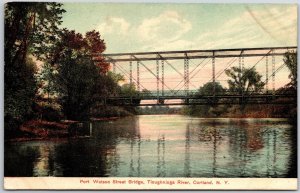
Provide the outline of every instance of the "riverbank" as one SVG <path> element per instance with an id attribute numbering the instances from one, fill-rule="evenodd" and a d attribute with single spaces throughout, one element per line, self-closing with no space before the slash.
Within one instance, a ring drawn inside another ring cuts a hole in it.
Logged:
<path id="1" fill-rule="evenodd" d="M 297 119 L 297 107 L 294 105 L 275 105 L 264 104 L 260 105 L 246 105 L 243 109 L 238 105 L 220 105 L 214 106 L 202 105 L 198 105 L 187 107 L 182 108 L 182 114 L 196 117 L 211 118 L 216 118 L 220 117 L 227 118 L 287 118 L 292 120 Z"/>
<path id="2" fill-rule="evenodd" d="M 29 120 L 21 125 L 17 131 L 15 131 L 15 135 L 5 140 L 6 141 L 18 142 L 21 141 L 39 140 L 52 139 L 60 139 L 69 137 L 69 128 L 73 125 L 77 123 L 76 121 L 62 121 L 58 122 L 42 120 Z"/>
<path id="3" fill-rule="evenodd" d="M 89 121 L 85 121 L 65 120 L 57 121 L 35 120 L 30 120 L 24 123 L 19 127 L 18 131 L 15 131 L 15 136 L 10 137 L 9 139 L 5 139 L 5 141 L 14 142 L 30 141 L 43 140 L 58 140 L 60 141 L 69 138 L 85 138 L 89 137 L 86 131 L 88 129 L 84 123 L 92 122 L 107 121 L 113 121 L 121 118 L 119 117 L 92 117 Z"/>

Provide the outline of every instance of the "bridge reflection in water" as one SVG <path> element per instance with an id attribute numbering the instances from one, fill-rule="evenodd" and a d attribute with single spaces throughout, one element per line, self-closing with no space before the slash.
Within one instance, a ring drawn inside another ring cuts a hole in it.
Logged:
<path id="1" fill-rule="evenodd" d="M 135 118 L 127 118 L 105 123 L 93 123 L 92 137 L 83 139 L 71 139 L 63 141 L 42 141 L 5 144 L 5 176 L 83 176 L 87 177 L 91 176 L 150 177 L 296 177 L 296 141 L 294 133 L 296 127 L 288 124 L 284 119 L 203 119 L 174 115 L 164 115 L 154 116 L 139 116 Z"/>

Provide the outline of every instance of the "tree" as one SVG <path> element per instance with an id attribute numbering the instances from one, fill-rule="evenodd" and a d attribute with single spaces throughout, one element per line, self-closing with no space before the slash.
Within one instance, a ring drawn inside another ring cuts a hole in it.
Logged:
<path id="1" fill-rule="evenodd" d="M 129 84 L 123 84 L 121 87 L 121 95 L 128 96 L 134 96 L 138 95 L 138 90 L 137 92 L 136 88 L 134 84 L 127 83 Z"/>
<path id="2" fill-rule="evenodd" d="M 9 87 L 6 84 L 5 91 L 4 116 L 11 121 L 15 120 L 20 122 L 26 119 L 32 112 L 33 99 L 34 99 L 37 87 L 36 86 L 36 80 L 34 75 L 36 71 L 36 67 L 35 64 L 31 58 L 27 58 L 24 65 L 18 66 L 16 73 L 10 75 L 9 79 L 15 79 L 11 83 Z M 4 121 L 7 123 L 9 122 Z"/>
<path id="3" fill-rule="evenodd" d="M 187 114 L 205 117 L 210 116 L 217 116 L 221 114 L 224 110 L 223 106 L 217 106 L 212 104 L 208 104 L 206 105 L 192 105 L 186 108 L 185 111 Z M 225 90 L 219 82 L 208 82 L 201 86 L 196 94 L 196 96 L 198 96 L 200 97 L 204 95 L 204 96 L 216 94 L 222 94 L 226 91 Z M 199 98 L 201 99 L 195 99 L 190 102 L 198 102 L 203 99 Z M 217 99 L 215 99 L 215 102 L 217 102 Z M 215 88 L 215 93 L 214 90 L 214 86 Z"/>
<path id="4" fill-rule="evenodd" d="M 68 29 L 62 29 L 60 36 L 60 41 L 57 45 L 52 54 L 52 59 L 49 61 L 50 65 L 44 67 L 44 72 L 48 72 L 43 76 L 47 79 L 42 81 L 49 83 L 53 82 L 54 91 L 58 98 L 65 116 L 69 119 L 73 119 L 75 120 L 88 118 L 90 114 L 90 110 L 93 106 L 101 104 L 102 99 L 109 96 L 119 94 L 119 89 L 118 82 L 124 79 L 121 75 L 108 72 L 109 68 L 109 64 L 104 61 L 98 60 L 98 58 L 96 63 L 91 56 L 91 54 L 97 52 L 101 57 L 101 53 L 106 49 L 104 41 L 101 39 L 99 33 L 95 31 L 87 32 L 84 37 L 82 34 L 67 30 Z M 51 70 L 46 70 L 49 68 L 50 66 Z M 47 92 L 47 84 L 46 87 Z"/>
<path id="5" fill-rule="evenodd" d="M 61 15 L 66 11 L 61 8 L 62 4 L 58 3 L 29 2 L 28 2 L 12 2 L 6 4 L 5 9 L 5 61 L 6 65 L 11 66 L 15 65 L 17 63 L 23 64 L 26 60 L 28 52 L 39 58 L 46 58 L 49 54 L 49 50 L 57 38 L 57 35 L 59 31 L 58 26 L 62 23 L 61 18 Z"/>
<path id="6" fill-rule="evenodd" d="M 227 81 L 229 86 L 229 91 L 240 94 L 240 95 L 245 94 L 249 94 L 250 90 L 252 92 L 260 92 L 263 88 L 265 84 L 265 83 L 261 81 L 262 76 L 254 69 L 256 68 L 249 68 L 241 69 L 237 67 L 233 67 L 230 69 L 225 70 L 226 75 L 232 79 Z"/>
<path id="7" fill-rule="evenodd" d="M 261 81 L 262 75 L 259 74 L 255 69 L 256 68 L 247 68 L 241 69 L 237 67 L 233 67 L 230 69 L 225 70 L 226 75 L 232 79 L 227 81 L 229 86 L 229 91 L 234 93 L 235 94 L 244 95 L 248 95 L 252 93 L 253 92 L 261 92 L 265 84 L 265 83 Z M 244 99 L 240 100 L 241 105 L 239 106 L 240 108 L 241 113 L 243 114 L 248 101 L 248 97 Z"/>
<path id="8" fill-rule="evenodd" d="M 74 57 L 80 56 L 90 56 L 95 61 L 95 65 L 98 66 L 99 73 L 106 74 L 108 71 L 110 66 L 109 63 L 105 62 L 104 58 L 101 54 L 105 51 L 106 47 L 104 40 L 100 36 L 99 32 L 93 31 L 86 32 L 85 36 L 79 33 L 77 33 L 73 30 L 63 29 L 60 33 L 59 41 L 57 43 L 56 47 L 51 55 L 51 59 L 50 64 L 54 65 L 59 62 L 60 58 L 65 57 L 65 53 L 71 51 Z M 93 58 L 94 53 L 98 54 Z"/>
<path id="9" fill-rule="evenodd" d="M 58 97 L 60 100 L 64 114 L 68 119 L 79 120 L 88 118 L 89 114 L 90 108 L 94 105 L 100 100 L 102 96 L 107 95 L 112 92 L 113 89 L 110 87 L 117 87 L 113 80 L 103 74 L 99 74 L 99 67 L 95 65 L 91 59 L 87 57 L 79 56 L 74 59 L 71 52 L 70 52 L 65 54 L 65 58 L 61 59 L 55 75 L 54 73 L 54 80 L 55 88 L 57 89 Z"/>
<path id="10" fill-rule="evenodd" d="M 49 54 L 55 40 L 58 29 L 58 26 L 61 22 L 61 15 L 64 11 L 59 3 L 17 2 L 10 2 L 5 5 L 4 28 L 5 32 L 4 41 L 4 48 L 5 64 L 4 69 L 5 73 L 4 77 L 5 103 L 4 109 L 5 127 L 7 129 L 18 128 L 21 123 L 32 116 L 34 101 L 37 89 L 35 75 L 36 71 L 35 62 L 35 58 L 44 58 Z"/>
<path id="11" fill-rule="evenodd" d="M 207 82 L 209 83 L 205 83 L 202 87 L 200 87 L 197 94 L 200 95 L 208 95 L 219 94 L 223 94 L 225 90 L 221 85 L 219 82 Z M 215 85 L 215 93 L 213 92 L 214 88 Z"/>
<path id="12" fill-rule="evenodd" d="M 289 77 L 291 80 L 291 82 L 287 85 L 293 87 L 296 91 L 297 87 L 297 52 L 288 52 L 284 54 L 284 59 L 283 59 L 285 64 L 288 68 L 290 71 Z"/>
<path id="13" fill-rule="evenodd" d="M 144 96 L 151 96 L 152 94 L 150 90 L 146 89 L 142 89 L 141 94 Z"/>
<path id="14" fill-rule="evenodd" d="M 42 94 L 46 94 L 48 99 L 48 103 L 50 103 L 50 96 L 52 96 L 56 93 L 55 90 L 55 85 L 53 79 L 55 78 L 53 77 L 55 74 L 55 70 L 49 63 L 45 63 L 41 71 L 37 77 L 38 77 L 38 81 L 40 84 L 40 88 L 42 92 Z"/>
<path id="15" fill-rule="evenodd" d="M 117 84 L 123 81 L 125 81 L 125 79 L 123 75 L 118 73 L 114 73 L 110 71 L 106 74 L 110 77 L 110 78 L 116 82 Z"/>

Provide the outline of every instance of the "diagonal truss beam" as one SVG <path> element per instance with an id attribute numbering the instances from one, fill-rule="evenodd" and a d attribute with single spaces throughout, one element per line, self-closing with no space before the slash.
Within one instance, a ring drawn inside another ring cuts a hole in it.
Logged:
<path id="1" fill-rule="evenodd" d="M 128 78 L 130 79 L 131 77 L 131 82 L 129 83 L 133 83 L 134 82 L 137 86 L 138 82 L 133 76 L 127 75 L 129 74 L 126 70 L 121 67 L 121 65 L 119 65 L 119 64 L 115 62 L 114 64 L 115 64 L 116 69 L 117 69 Z M 139 85 L 144 89 L 146 89 L 143 85 Z"/>
<path id="2" fill-rule="evenodd" d="M 133 54 L 133 58 L 135 58 L 137 62 L 138 60 L 139 61 L 141 65 L 147 69 L 147 71 L 148 71 L 156 78 L 158 78 L 158 79 L 167 89 L 171 90 L 173 90 L 169 88 L 171 87 L 168 86 L 158 77 L 157 76 L 156 74 L 143 63 L 139 60 L 137 59 L 139 58 L 136 58 Z"/>

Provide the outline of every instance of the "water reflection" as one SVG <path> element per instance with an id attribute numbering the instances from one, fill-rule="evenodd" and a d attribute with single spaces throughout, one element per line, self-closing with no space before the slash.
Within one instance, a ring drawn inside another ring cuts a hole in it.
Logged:
<path id="1" fill-rule="evenodd" d="M 50 157 L 50 148 L 44 144 L 38 147 L 39 156 L 34 163 L 33 174 L 35 176 L 48 176 L 52 174 L 49 172 L 53 171 L 53 160 L 51 155 Z M 52 164 L 48 163 L 51 162 Z"/>
<path id="2" fill-rule="evenodd" d="M 156 116 L 151 115 L 128 118 L 110 122 L 96 122 L 89 126 L 90 137 L 82 139 L 71 139 L 62 141 L 9 143 L 5 144 L 5 176 L 95 176 L 170 177 L 296 177 L 296 161 L 294 153 L 295 140 L 294 136 L 296 127 L 290 125 L 283 120 L 273 119 L 269 120 L 247 119 L 203 119 L 172 115 L 173 116 Z"/>
<path id="3" fill-rule="evenodd" d="M 165 137 L 163 134 L 161 137 L 160 135 L 158 139 L 157 140 L 157 173 L 156 177 L 165 177 L 166 173 L 165 160 Z"/>
<path id="4" fill-rule="evenodd" d="M 186 135 L 185 142 L 185 152 L 184 169 L 184 175 L 185 177 L 189 177 L 191 176 L 190 161 L 190 124 L 187 124 L 186 129 L 185 137 Z"/>

